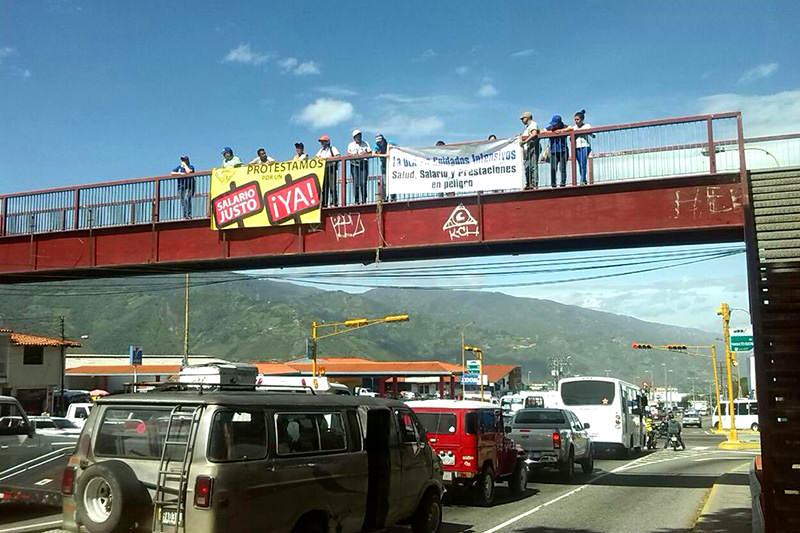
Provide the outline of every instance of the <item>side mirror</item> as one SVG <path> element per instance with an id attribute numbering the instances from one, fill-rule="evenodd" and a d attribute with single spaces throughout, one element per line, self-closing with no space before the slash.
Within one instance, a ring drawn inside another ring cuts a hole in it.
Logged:
<path id="1" fill-rule="evenodd" d="M 507 434 L 511 433 L 512 429 L 509 425 L 506 425 L 504 428 L 505 433 Z"/>
<path id="2" fill-rule="evenodd" d="M 584 429 L 588 429 L 590 428 L 590 424 L 587 422 L 582 424 Z"/>

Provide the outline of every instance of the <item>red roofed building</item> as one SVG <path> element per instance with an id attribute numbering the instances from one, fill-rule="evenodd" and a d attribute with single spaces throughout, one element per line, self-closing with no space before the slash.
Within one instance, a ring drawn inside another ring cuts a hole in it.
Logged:
<path id="1" fill-rule="evenodd" d="M 36 414 L 53 409 L 53 391 L 61 387 L 63 373 L 65 352 L 67 348 L 80 347 L 80 343 L 71 340 L 17 332 L 6 329 L 0 329 L 0 394 L 15 396 L 29 414 Z"/>

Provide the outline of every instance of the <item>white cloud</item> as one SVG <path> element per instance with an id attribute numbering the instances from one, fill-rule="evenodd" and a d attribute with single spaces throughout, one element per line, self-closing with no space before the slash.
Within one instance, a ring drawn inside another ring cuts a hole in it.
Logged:
<path id="1" fill-rule="evenodd" d="M 327 94 L 331 96 L 346 97 L 351 96 L 356 96 L 358 93 L 354 90 L 344 87 L 336 85 L 331 86 L 327 86 L 317 87 L 316 90 L 322 93 Z"/>
<path id="2" fill-rule="evenodd" d="M 302 75 L 319 74 L 320 72 L 318 65 L 313 61 L 301 61 L 293 57 L 287 57 L 277 62 L 285 73 L 291 73 L 295 75 Z"/>
<path id="3" fill-rule="evenodd" d="M 787 133 L 796 133 L 797 125 L 800 121 L 800 90 L 793 90 L 767 95 L 751 95 L 728 93 L 712 95 L 701 98 L 699 102 L 702 113 L 711 113 L 727 111 L 742 111 L 745 137 L 780 134 Z"/>
<path id="4" fill-rule="evenodd" d="M 455 69 L 456 74 L 460 76 L 466 75 L 469 71 L 469 67 L 465 66 L 460 66 Z"/>
<path id="5" fill-rule="evenodd" d="M 761 64 L 745 72 L 739 80 L 739 83 L 747 83 L 772 76 L 778 69 L 779 65 L 777 62 L 767 63 Z"/>
<path id="6" fill-rule="evenodd" d="M 306 124 L 314 128 L 330 127 L 350 119 L 353 115 L 354 109 L 351 103 L 345 101 L 327 98 L 320 98 L 305 107 L 291 119 L 295 122 Z"/>
<path id="7" fill-rule="evenodd" d="M 537 50 L 530 48 L 526 49 L 524 49 L 516 51 L 510 54 L 510 57 L 518 58 L 519 57 L 527 57 L 535 54 Z"/>
<path id="8" fill-rule="evenodd" d="M 295 68 L 294 73 L 296 75 L 304 75 L 319 74 L 320 72 L 318 65 L 313 61 L 303 61 Z"/>
<path id="9" fill-rule="evenodd" d="M 4 47 L 0 48 L 0 63 L 2 63 L 3 59 L 11 56 L 16 55 L 17 52 L 15 48 L 11 47 Z"/>
<path id="10" fill-rule="evenodd" d="M 477 95 L 481 97 L 490 97 L 494 96 L 498 94 L 497 90 L 489 78 L 485 78 L 482 84 L 478 90 Z"/>
<path id="11" fill-rule="evenodd" d="M 251 65 L 260 65 L 271 59 L 272 55 L 267 53 L 254 52 L 249 44 L 241 43 L 237 47 L 230 50 L 223 60 L 224 62 L 248 64 Z"/>
<path id="12" fill-rule="evenodd" d="M 442 119 L 435 115 L 427 116 L 410 116 L 406 114 L 396 113 L 384 118 L 373 124 L 367 125 L 364 129 L 380 132 L 387 136 L 398 138 L 403 140 L 417 138 L 432 134 L 443 130 L 444 123 Z"/>
<path id="13" fill-rule="evenodd" d="M 425 50 L 421 55 L 414 59 L 414 61 L 426 61 L 431 59 L 437 56 L 437 54 L 433 49 L 429 48 L 430 49 Z"/>

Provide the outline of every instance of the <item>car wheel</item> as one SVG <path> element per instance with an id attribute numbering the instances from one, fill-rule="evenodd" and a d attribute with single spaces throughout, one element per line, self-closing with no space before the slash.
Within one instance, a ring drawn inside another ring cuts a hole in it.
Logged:
<path id="1" fill-rule="evenodd" d="M 442 507 L 440 498 L 436 492 L 431 490 L 424 497 L 411 522 L 412 533 L 437 533 L 440 529 L 442 521 Z"/>
<path id="2" fill-rule="evenodd" d="M 292 531 L 292 533 L 324 533 L 328 530 L 327 525 L 327 520 L 325 516 L 318 513 L 312 513 L 302 517 L 295 526 Z"/>
<path id="3" fill-rule="evenodd" d="M 524 493 L 527 487 L 528 475 L 528 470 L 526 464 L 523 459 L 518 459 L 515 469 L 509 482 L 509 488 L 514 495 L 520 495 Z"/>
<path id="4" fill-rule="evenodd" d="M 567 461 L 559 465 L 559 470 L 561 475 L 566 482 L 571 482 L 574 478 L 575 469 L 574 456 L 574 452 L 571 448 L 569 454 Z"/>
<path id="5" fill-rule="evenodd" d="M 750 428 L 753 431 L 759 431 L 759 424 L 757 423 L 753 423 Z"/>
<path id="6" fill-rule="evenodd" d="M 486 466 L 476 481 L 474 488 L 476 500 L 477 504 L 483 506 L 490 506 L 493 502 L 495 494 L 494 474 L 491 466 Z"/>
<path id="7" fill-rule="evenodd" d="M 116 533 L 133 529 L 136 522 L 145 519 L 145 510 L 149 507 L 150 499 L 146 489 L 139 481 L 131 468 L 124 463 L 116 461 L 107 461 L 90 465 L 77 480 L 75 495 L 78 519 L 90 533 Z"/>
<path id="8" fill-rule="evenodd" d="M 586 457 L 581 463 L 582 470 L 584 474 L 589 475 L 593 472 L 594 468 L 594 461 L 591 449 L 590 450 Z"/>

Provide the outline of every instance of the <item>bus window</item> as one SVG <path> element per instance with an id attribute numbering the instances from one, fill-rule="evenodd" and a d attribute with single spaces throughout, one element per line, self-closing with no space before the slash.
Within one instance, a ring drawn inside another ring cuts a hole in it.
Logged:
<path id="1" fill-rule="evenodd" d="M 742 416 L 747 415 L 749 414 L 748 409 L 748 403 L 746 402 L 735 403 L 736 410 L 735 408 L 735 415 L 738 416 Z"/>
<path id="2" fill-rule="evenodd" d="M 752 415 L 758 415 L 758 403 L 754 401 L 755 402 L 749 402 L 749 414 Z"/>
<path id="3" fill-rule="evenodd" d="M 561 397 L 565 405 L 609 405 L 613 403 L 615 399 L 615 383 L 606 381 L 581 380 L 565 382 L 561 384 Z"/>

